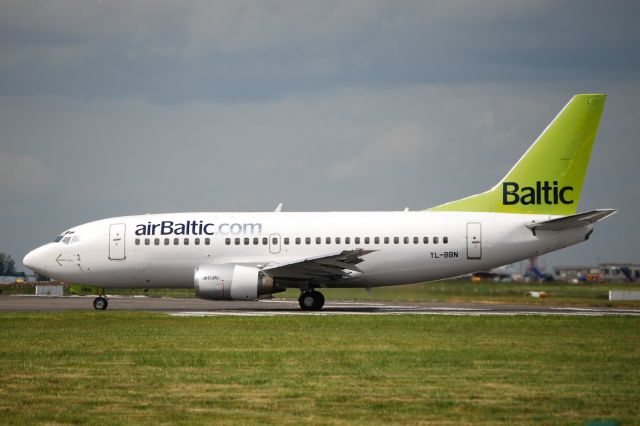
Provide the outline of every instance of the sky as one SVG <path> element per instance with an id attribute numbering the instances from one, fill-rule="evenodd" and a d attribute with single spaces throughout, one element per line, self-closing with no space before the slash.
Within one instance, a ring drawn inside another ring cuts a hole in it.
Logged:
<path id="1" fill-rule="evenodd" d="M 640 3 L 633 1 L 381 1 L 198 1 L 119 1 L 115 2 L 0 0 L 0 250 L 13 256 L 20 270 L 23 255 L 66 229 L 88 221 L 121 215 L 186 211 L 272 211 L 282 201 L 286 211 L 380 210 L 423 209 L 488 189 L 501 179 L 563 106 L 576 93 L 608 93 L 608 98 L 578 210 L 618 208 L 621 212 L 598 225 L 589 242 L 544 257 L 544 265 L 591 265 L 601 261 L 640 262 L 638 213 L 640 208 L 640 143 Z"/>

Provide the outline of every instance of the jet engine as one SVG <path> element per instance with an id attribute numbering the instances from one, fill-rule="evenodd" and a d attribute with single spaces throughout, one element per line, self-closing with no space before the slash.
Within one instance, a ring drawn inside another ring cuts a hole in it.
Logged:
<path id="1" fill-rule="evenodd" d="M 194 273 L 194 286 L 196 296 L 203 299 L 214 300 L 256 300 L 260 295 L 269 294 L 285 290 L 274 286 L 273 279 L 263 274 L 258 268 L 232 264 L 205 264 L 196 267 Z"/>

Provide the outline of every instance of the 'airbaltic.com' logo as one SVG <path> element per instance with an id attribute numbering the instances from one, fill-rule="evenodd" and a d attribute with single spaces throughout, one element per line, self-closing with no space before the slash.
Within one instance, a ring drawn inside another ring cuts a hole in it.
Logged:
<path id="1" fill-rule="evenodd" d="M 572 186 L 558 187 L 558 181 L 554 181 L 551 185 L 549 181 L 537 181 L 535 187 L 522 186 L 515 182 L 503 182 L 503 205 L 513 205 L 520 204 L 524 205 L 557 204 L 573 204 L 574 200 L 570 196 L 574 189 Z"/>

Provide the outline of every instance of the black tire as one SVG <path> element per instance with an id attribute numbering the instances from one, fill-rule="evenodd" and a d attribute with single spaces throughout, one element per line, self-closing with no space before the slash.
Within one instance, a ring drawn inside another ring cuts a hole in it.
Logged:
<path id="1" fill-rule="evenodd" d="M 311 292 L 305 292 L 300 295 L 299 299 L 299 304 L 302 310 L 310 310 L 313 308 L 313 304 L 314 300 L 312 295 Z"/>
<path id="2" fill-rule="evenodd" d="M 323 294 L 317 291 L 309 291 L 301 294 L 299 298 L 299 303 L 302 310 L 320 310 L 324 304 L 325 300 Z"/>
<path id="3" fill-rule="evenodd" d="M 108 306 L 108 300 L 101 296 L 94 299 L 93 303 L 94 309 L 99 310 L 106 310 Z"/>
<path id="4" fill-rule="evenodd" d="M 317 291 L 313 291 L 312 294 L 313 292 L 314 301 L 313 310 L 321 310 L 325 302 L 325 298 L 324 298 L 323 294 Z"/>

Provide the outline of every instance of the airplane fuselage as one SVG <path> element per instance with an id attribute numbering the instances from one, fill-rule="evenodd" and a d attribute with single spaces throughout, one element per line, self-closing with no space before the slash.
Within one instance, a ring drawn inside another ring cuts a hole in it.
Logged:
<path id="1" fill-rule="evenodd" d="M 487 269 L 511 263 L 584 241 L 591 227 L 555 232 L 532 232 L 525 224 L 550 220 L 553 216 L 494 213 L 403 211 L 396 212 L 256 213 L 178 213 L 117 217 L 88 223 L 72 228 L 57 242 L 46 244 L 31 254 L 41 266 L 39 272 L 62 281 L 105 287 L 192 287 L 194 283 L 194 268 L 204 264 L 234 264 L 256 267 L 321 256 L 340 251 L 358 249 L 372 250 L 358 266 L 360 271 L 352 271 L 341 280 L 324 282 L 321 287 L 373 287 L 431 281 Z"/>

